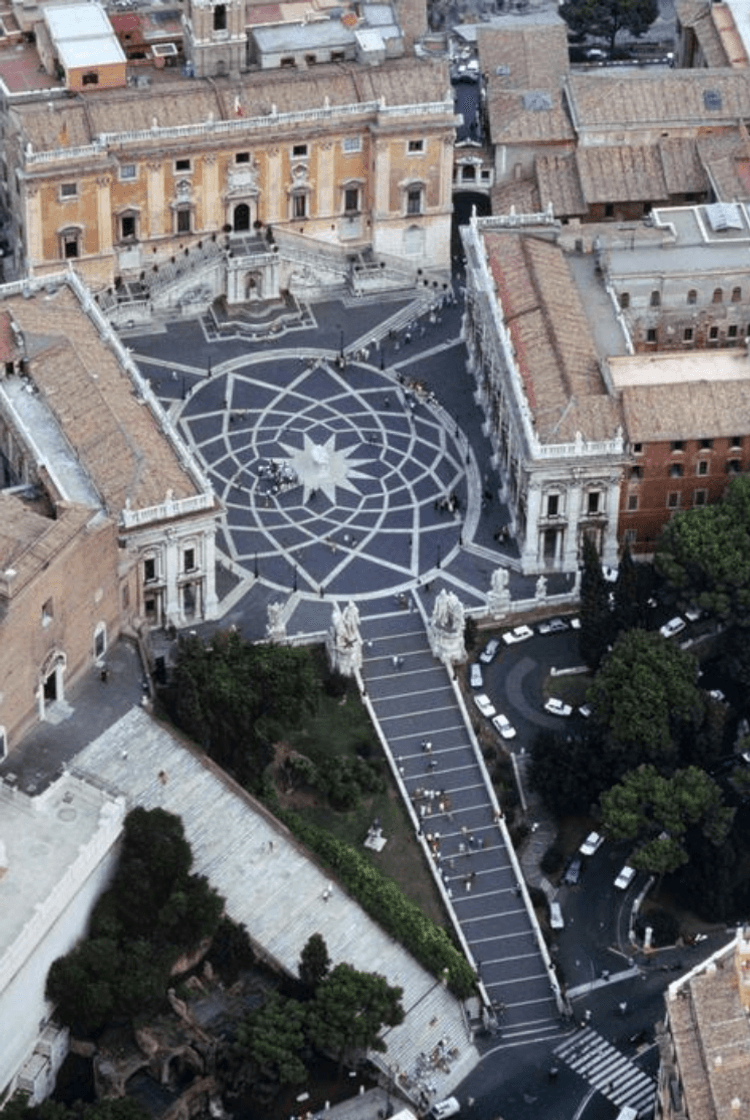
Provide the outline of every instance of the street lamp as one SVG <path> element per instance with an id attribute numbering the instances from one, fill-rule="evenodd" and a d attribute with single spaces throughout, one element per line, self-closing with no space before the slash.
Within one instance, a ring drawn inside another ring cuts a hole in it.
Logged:
<path id="1" fill-rule="evenodd" d="M 254 558 L 254 565 L 253 569 L 254 573 L 254 578 L 257 579 L 259 574 L 258 557 L 256 552 Z"/>

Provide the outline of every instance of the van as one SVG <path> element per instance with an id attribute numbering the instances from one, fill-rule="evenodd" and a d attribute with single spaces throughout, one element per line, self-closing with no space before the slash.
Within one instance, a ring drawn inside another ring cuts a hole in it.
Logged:
<path id="1" fill-rule="evenodd" d="M 458 1100 L 454 1097 L 449 1097 L 434 1104 L 430 1110 L 429 1115 L 432 1120 L 444 1120 L 457 1114 L 460 1110 L 460 1106 Z"/>
<path id="2" fill-rule="evenodd" d="M 557 930 L 564 928 L 564 921 L 561 910 L 560 904 L 554 901 L 549 904 L 550 918 L 550 925 L 552 929 Z"/>

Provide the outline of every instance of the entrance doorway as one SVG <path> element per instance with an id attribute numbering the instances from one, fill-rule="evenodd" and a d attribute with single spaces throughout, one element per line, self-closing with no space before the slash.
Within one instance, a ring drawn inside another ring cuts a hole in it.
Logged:
<path id="1" fill-rule="evenodd" d="M 57 698 L 57 677 L 56 670 L 53 670 L 45 679 L 43 687 L 44 699 L 45 703 L 49 703 L 54 702 Z"/>
<path id="2" fill-rule="evenodd" d="M 250 208 L 248 204 L 244 203 L 239 203 L 234 207 L 233 224 L 234 232 L 248 232 L 250 229 Z"/>

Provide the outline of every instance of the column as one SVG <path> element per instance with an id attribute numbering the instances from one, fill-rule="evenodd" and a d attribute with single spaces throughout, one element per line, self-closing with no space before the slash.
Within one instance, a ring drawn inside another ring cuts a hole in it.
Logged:
<path id="1" fill-rule="evenodd" d="M 161 161 L 147 162 L 147 238 L 161 237 L 165 231 L 164 221 L 165 217 L 164 176 L 164 169 Z"/>
<path id="2" fill-rule="evenodd" d="M 388 141 L 384 139 L 377 139 L 374 145 L 375 157 L 374 161 L 373 220 L 386 217 L 390 214 L 390 146 Z"/>
<path id="3" fill-rule="evenodd" d="M 578 570 L 579 557 L 578 553 L 579 527 L 582 505 L 582 480 L 580 471 L 574 471 L 573 476 L 565 488 L 566 494 L 566 519 L 567 531 L 565 537 L 565 546 L 562 561 L 563 570 L 574 571 Z"/>
<path id="4" fill-rule="evenodd" d="M 97 196 L 98 251 L 103 254 L 111 253 L 113 241 L 112 234 L 112 213 L 110 188 L 111 176 L 101 176 L 96 178 Z"/>
<path id="5" fill-rule="evenodd" d="M 215 569 L 216 565 L 215 544 L 215 530 L 213 526 L 203 534 L 203 568 L 204 572 L 203 583 L 203 618 L 207 620 L 215 618 L 218 612 L 218 601 L 215 584 Z"/>
<path id="6" fill-rule="evenodd" d="M 196 228 L 205 230 L 218 231 L 224 223 L 219 190 L 218 160 L 215 154 L 211 153 L 203 156 L 202 211 L 199 219 L 196 223 Z"/>
<path id="7" fill-rule="evenodd" d="M 539 517 L 541 505 L 541 494 L 538 486 L 532 480 L 527 490 L 526 521 L 525 537 L 522 558 L 522 570 L 524 574 L 530 574 L 540 569 Z"/>
<path id="8" fill-rule="evenodd" d="M 180 559 L 178 541 L 171 535 L 165 542 L 164 549 L 164 589 L 163 620 L 166 625 L 173 623 L 178 626 L 182 624 L 182 604 L 180 600 L 178 586 L 179 564 Z"/>
<path id="9" fill-rule="evenodd" d="M 340 208 L 336 203 L 335 193 L 339 189 L 334 181 L 333 141 L 326 141 L 318 146 L 318 166 L 316 178 L 316 196 L 317 202 L 314 217 L 327 217 L 338 213 Z"/>
<path id="10" fill-rule="evenodd" d="M 281 152 L 279 147 L 273 147 L 266 152 L 266 185 L 263 193 L 267 209 L 265 220 L 268 225 L 276 222 L 285 220 L 287 215 L 286 204 L 287 196 L 281 181 Z"/>
<path id="11" fill-rule="evenodd" d="M 602 562 L 612 567 L 617 567 L 618 561 L 619 496 L 620 480 L 616 475 L 609 478 L 606 499 L 607 522 L 604 529 L 604 538 L 602 552 Z"/>
<path id="12" fill-rule="evenodd" d="M 41 198 L 38 186 L 34 184 L 27 184 L 25 191 L 25 215 L 23 220 L 26 233 L 28 261 L 29 270 L 33 270 L 34 266 L 44 261 L 43 234 L 41 207 Z"/>

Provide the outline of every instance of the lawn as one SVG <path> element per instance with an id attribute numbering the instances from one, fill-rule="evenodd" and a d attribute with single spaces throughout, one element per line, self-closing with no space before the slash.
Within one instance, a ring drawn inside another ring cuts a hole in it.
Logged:
<path id="1" fill-rule="evenodd" d="M 290 791 L 276 769 L 278 794 L 282 807 L 291 809 L 310 822 L 322 827 L 368 856 L 383 874 L 397 882 L 405 894 L 438 925 L 446 926 L 447 918 L 438 892 L 415 837 L 413 828 L 394 782 L 379 741 L 355 686 L 351 685 L 345 695 L 345 703 L 322 692 L 317 713 L 305 721 L 304 728 L 288 732 L 284 753 L 297 752 L 317 763 L 324 758 L 352 759 L 357 756 L 367 761 L 382 779 L 383 791 L 363 793 L 354 807 L 346 810 L 332 808 L 327 798 L 308 784 L 298 784 Z M 387 844 L 380 854 L 364 848 L 363 842 L 375 818 L 379 819 Z"/>

